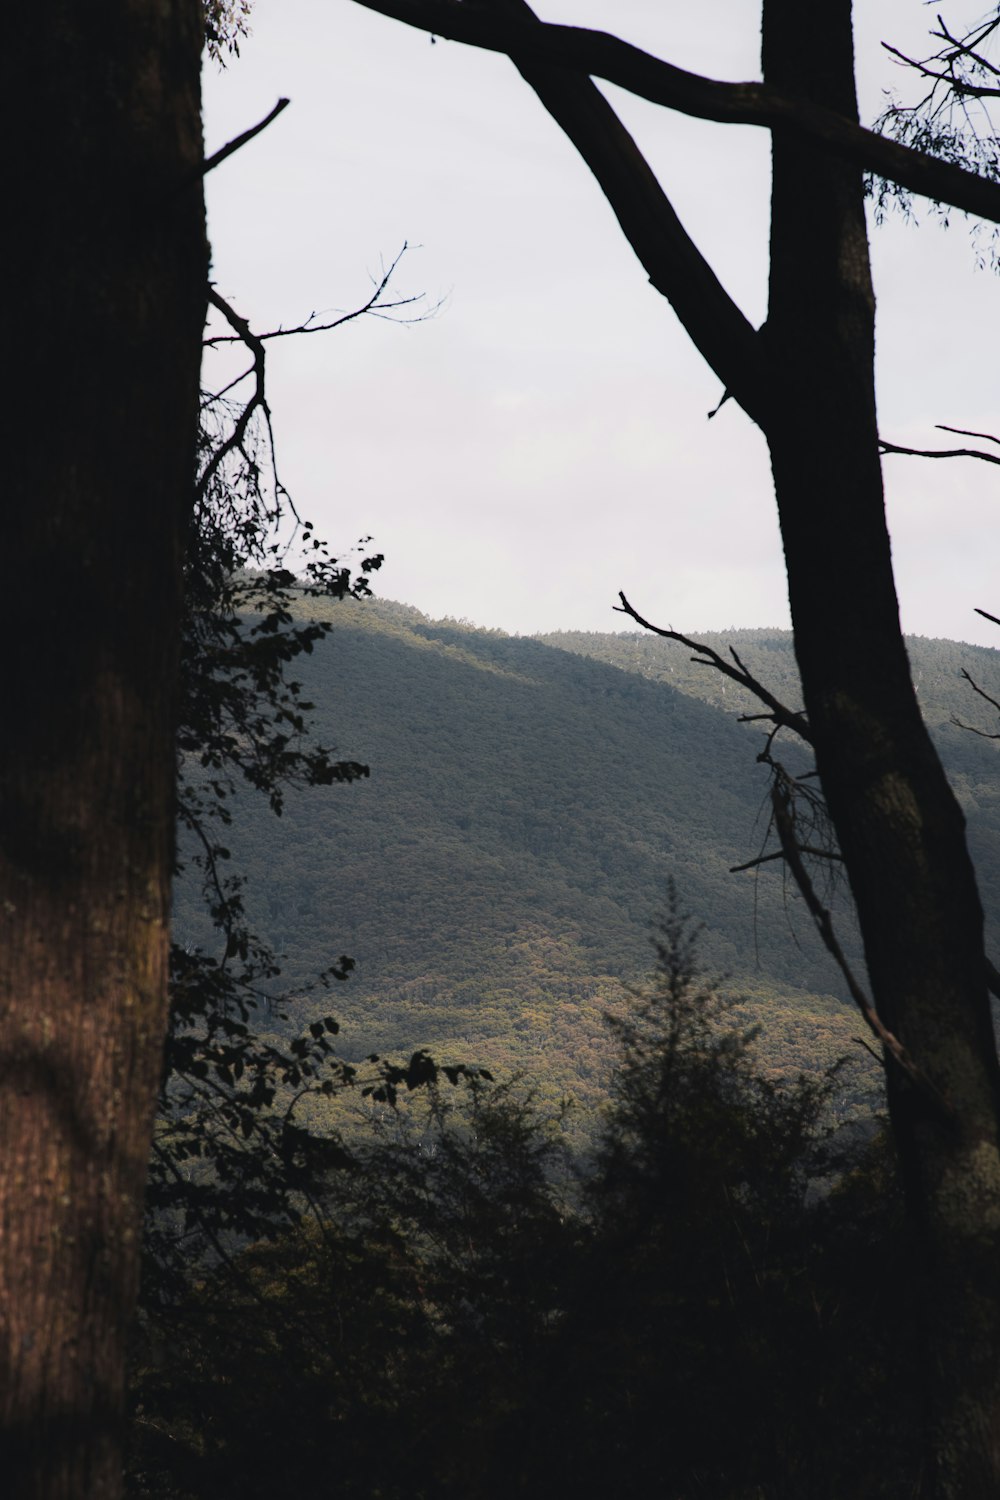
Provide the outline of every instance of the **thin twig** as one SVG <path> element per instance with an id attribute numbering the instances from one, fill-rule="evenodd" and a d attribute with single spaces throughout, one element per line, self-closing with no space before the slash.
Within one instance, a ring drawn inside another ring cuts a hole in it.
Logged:
<path id="1" fill-rule="evenodd" d="M 977 438 L 986 441 L 994 443 L 1000 446 L 1000 437 L 992 434 L 984 433 L 957 428 L 946 424 L 936 424 L 937 429 L 953 433 L 958 435 Z"/>
<path id="2" fill-rule="evenodd" d="M 961 674 L 969 683 L 973 690 L 986 701 L 995 709 L 1000 713 L 1000 704 L 976 683 L 967 670 L 963 668 Z"/>
<path id="3" fill-rule="evenodd" d="M 783 849 L 768 854 L 760 856 L 737 866 L 729 867 L 729 873 L 738 873 L 747 871 L 765 863 L 785 858 Z M 843 862 L 843 857 L 838 851 L 831 849 L 826 849 L 808 845 L 798 845 L 800 853 L 816 858 L 839 862 Z"/>
<path id="4" fill-rule="evenodd" d="M 313 312 L 297 326 L 285 329 L 281 327 L 255 336 L 261 344 L 274 339 L 330 331 L 367 314 L 384 317 L 395 310 L 424 302 L 424 294 L 420 293 L 388 302 L 382 302 L 382 297 L 404 255 L 410 249 L 406 241 L 375 285 L 373 292 L 364 304 L 325 323 L 314 323 L 317 314 Z M 242 334 L 238 331 L 228 335 L 215 335 L 203 340 L 203 348 L 208 349 L 231 343 L 246 342 Z M 412 319 L 395 318 L 390 320 L 401 324 L 424 321 L 433 316 L 441 304 L 437 303 L 423 310 L 419 316 Z M 252 372 L 248 370 L 241 379 Z"/>
<path id="5" fill-rule="evenodd" d="M 945 84 L 956 94 L 979 98 L 986 97 L 1000 97 L 1000 88 L 988 86 L 984 84 L 967 83 L 956 76 L 951 68 L 946 72 L 936 72 L 925 64 L 911 58 L 886 42 L 881 42 L 883 49 L 923 76 Z M 986 62 L 975 54 L 969 54 L 978 62 Z"/>
<path id="6" fill-rule="evenodd" d="M 263 345 L 251 329 L 247 321 L 239 315 L 221 295 L 211 283 L 208 290 L 208 300 L 226 319 L 254 358 L 253 372 L 257 378 L 254 393 L 243 409 L 229 437 L 216 449 L 199 479 L 196 492 L 198 500 L 203 499 L 212 479 L 228 456 L 235 451 L 243 451 L 243 443 L 252 418 L 258 409 L 269 415 L 265 395 L 265 351 Z"/>
<path id="7" fill-rule="evenodd" d="M 973 449 L 929 450 L 920 450 L 893 444 L 880 439 L 879 444 L 880 451 L 884 454 L 897 454 L 930 458 L 943 458 L 966 457 L 978 459 L 989 463 L 1000 464 L 1000 456 Z"/>

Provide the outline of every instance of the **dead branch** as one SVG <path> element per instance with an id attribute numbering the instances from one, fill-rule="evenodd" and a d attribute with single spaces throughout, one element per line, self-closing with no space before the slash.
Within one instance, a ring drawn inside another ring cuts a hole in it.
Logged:
<path id="1" fill-rule="evenodd" d="M 922 76 L 940 83 L 944 83 L 956 94 L 975 98 L 992 97 L 1000 97 L 1000 88 L 965 81 L 959 78 L 950 66 L 945 72 L 936 72 L 926 63 L 911 58 L 886 42 L 881 42 L 883 49 Z M 987 60 L 963 48 L 964 54 L 980 65 L 990 67 Z"/>
<path id="2" fill-rule="evenodd" d="M 758 698 L 769 709 L 768 713 L 749 717 L 768 720 L 777 726 L 790 729 L 808 744 L 812 744 L 812 736 L 805 713 L 790 710 L 747 670 L 734 648 L 730 648 L 735 666 L 706 645 L 700 644 L 673 630 L 656 626 L 640 615 L 629 602 L 624 593 L 620 593 L 621 606 L 614 606 L 616 611 L 629 615 L 643 628 L 664 638 L 675 640 L 696 653 L 691 659 L 700 664 L 710 665 Z"/>
<path id="3" fill-rule="evenodd" d="M 784 859 L 784 853 L 782 849 L 766 855 L 762 855 L 750 861 L 729 868 L 729 873 L 738 873 L 747 871 L 768 862 Z M 839 862 L 843 862 L 843 857 L 837 850 L 802 844 L 799 848 L 802 854 L 817 858 Z"/>
<path id="4" fill-rule="evenodd" d="M 241 380 L 251 373 L 256 376 L 254 391 L 238 417 L 233 430 L 223 443 L 214 451 L 198 481 L 196 494 L 199 501 L 203 499 L 210 483 L 228 456 L 235 451 L 245 452 L 244 444 L 250 424 L 256 412 L 261 411 L 270 428 L 270 413 L 265 396 L 265 367 L 266 359 L 264 347 L 249 325 L 218 292 L 211 284 L 208 291 L 208 300 L 223 316 L 253 356 L 252 370 L 245 373 Z"/>
<path id="5" fill-rule="evenodd" d="M 879 438 L 879 451 L 884 454 L 897 454 L 930 458 L 944 458 L 967 457 L 995 464 L 1000 464 L 1000 456 L 974 449 L 965 448 L 945 450 L 920 450 L 893 444 Z M 955 431 L 958 429 L 943 429 Z"/>
<path id="6" fill-rule="evenodd" d="M 279 98 L 278 102 L 267 116 L 256 125 L 243 132 L 203 161 L 198 175 L 203 177 L 268 127 L 291 102 L 288 98 Z"/>
<path id="7" fill-rule="evenodd" d="M 991 434 L 961 429 L 944 424 L 936 424 L 938 430 L 951 432 L 957 435 L 971 437 L 994 443 L 1000 446 L 1000 437 Z"/>
<path id="8" fill-rule="evenodd" d="M 439 307 L 440 303 L 424 308 L 417 318 L 389 318 L 391 314 L 402 308 L 412 307 L 425 301 L 423 293 L 388 301 L 382 299 L 399 264 L 410 246 L 405 242 L 375 285 L 372 294 L 364 304 L 348 312 L 339 314 L 329 322 L 315 322 L 318 315 L 314 312 L 296 326 L 288 328 L 281 327 L 255 336 L 261 344 L 275 339 L 330 331 L 366 315 L 387 318 L 391 321 L 402 323 L 420 322 L 432 317 Z M 206 349 L 239 342 L 246 342 L 241 332 L 228 335 L 216 335 L 202 341 Z M 247 371 L 217 395 L 221 396 L 253 371 Z"/>

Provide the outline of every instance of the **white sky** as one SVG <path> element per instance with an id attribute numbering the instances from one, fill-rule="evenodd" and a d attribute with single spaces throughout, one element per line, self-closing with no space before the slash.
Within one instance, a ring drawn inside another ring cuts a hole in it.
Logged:
<path id="1" fill-rule="evenodd" d="M 647 617 L 685 631 L 788 624 L 786 588 L 764 440 L 735 404 L 705 421 L 721 390 L 662 298 L 652 289 L 586 168 L 506 59 L 428 37 L 342 0 L 255 0 L 251 36 L 225 72 L 205 69 L 206 150 L 211 151 L 267 114 L 281 95 L 293 103 L 275 123 L 206 180 L 217 286 L 261 330 L 365 301 L 372 277 L 408 241 L 396 288 L 447 300 L 432 320 L 405 328 L 367 318 L 335 333 L 270 344 L 269 384 L 283 480 L 318 531 L 341 549 L 367 533 L 387 556 L 378 591 L 427 611 L 523 633 L 554 629 L 617 630 L 627 623 L 611 610 L 621 588 Z M 935 422 L 998 433 L 998 276 L 975 268 L 968 227 L 959 215 L 945 234 L 918 201 L 919 230 L 895 221 L 873 232 L 881 433 L 908 446 L 949 445 Z M 904 629 L 1000 647 L 1000 633 L 972 612 L 977 605 L 999 614 L 1000 466 L 888 457 L 884 465 Z M 765 131 L 693 122 L 608 89 L 686 224 L 750 319 L 759 324 L 765 312 L 769 138 Z M 540 0 L 543 18 L 611 29 L 671 61 L 727 80 L 759 76 L 759 7 L 744 0 Z M 917 0 L 860 0 L 855 4 L 863 119 L 878 113 L 881 89 L 902 79 L 878 45 L 881 38 L 921 56 L 934 14 Z"/>

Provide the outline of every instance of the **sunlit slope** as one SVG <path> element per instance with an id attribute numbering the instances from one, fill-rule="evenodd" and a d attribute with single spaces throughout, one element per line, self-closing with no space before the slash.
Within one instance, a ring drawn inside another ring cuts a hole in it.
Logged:
<path id="1" fill-rule="evenodd" d="M 705 668 L 690 668 L 683 649 L 624 637 L 513 638 L 452 622 L 433 622 L 404 606 L 370 603 L 333 606 L 334 634 L 302 669 L 320 737 L 372 768 L 370 781 L 292 796 L 281 821 L 249 797 L 242 800 L 230 841 L 234 864 L 249 876 L 248 906 L 259 928 L 286 956 L 285 977 L 298 987 L 342 951 L 356 959 L 355 975 L 331 997 L 357 1050 L 430 1046 L 496 1063 L 540 1067 L 560 1086 L 595 1086 L 606 1056 L 598 1015 L 624 981 L 637 982 L 651 965 L 650 926 L 672 875 L 688 908 L 705 923 L 704 958 L 769 1014 L 768 1046 L 792 1066 L 809 1060 L 812 1036 L 822 1057 L 844 1049 L 859 1029 L 852 1014 L 829 999 L 841 986 L 778 865 L 730 874 L 760 851 L 766 828 L 766 775 L 755 759 L 762 731 L 737 723 L 732 698 Z M 996 745 L 944 728 L 991 890 L 997 865 Z M 760 655 L 775 688 L 796 696 L 789 637 L 742 632 L 738 650 Z M 943 723 L 953 701 L 974 712 L 952 659 L 926 667 L 935 684 L 935 711 Z M 178 903 L 181 929 L 194 941 L 209 941 L 207 929 L 182 891 Z M 994 654 L 972 652 L 968 669 L 996 679 Z"/>

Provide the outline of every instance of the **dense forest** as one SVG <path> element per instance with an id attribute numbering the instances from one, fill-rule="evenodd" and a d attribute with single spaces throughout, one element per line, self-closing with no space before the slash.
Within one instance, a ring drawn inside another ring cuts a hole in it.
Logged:
<path id="1" fill-rule="evenodd" d="M 168 1170 L 153 1173 L 141 1310 L 133 1349 L 128 1487 L 137 1500 L 188 1500 L 309 1488 L 361 1500 L 486 1500 L 568 1493 L 608 1500 L 645 1487 L 672 1500 L 789 1500 L 800 1496 L 904 1499 L 920 1484 L 922 1395 L 910 1376 L 924 1357 L 915 1310 L 925 1292 L 882 1115 L 880 1072 L 799 903 L 771 863 L 730 874 L 767 846 L 757 725 L 738 721 L 745 706 L 683 648 L 632 634 L 514 638 L 385 602 L 343 601 L 330 640 L 296 664 L 322 737 L 341 727 L 338 751 L 371 763 L 371 777 L 288 795 L 280 819 L 248 790 L 235 794 L 225 841 L 249 920 L 284 956 L 253 998 L 222 1003 L 201 1058 L 168 1082 L 155 1148 Z M 926 714 L 965 806 L 987 903 L 996 883 L 995 742 L 954 722 L 991 730 L 963 673 L 996 696 L 998 656 L 985 649 L 922 639 L 908 643 Z M 761 678 L 794 703 L 796 683 L 789 636 L 744 630 L 725 638 Z M 220 940 L 198 903 L 192 848 L 176 917 L 186 955 Z M 358 966 L 331 997 L 310 981 L 346 948 Z M 842 893 L 828 893 L 855 961 Z M 333 606 L 306 599 L 299 614 L 325 616 Z"/>
<path id="2" fill-rule="evenodd" d="M 767 771 L 755 761 L 765 737 L 760 725 L 738 722 L 754 705 L 680 645 L 635 633 L 514 637 L 451 620 L 434 622 L 407 605 L 365 600 L 301 606 L 337 621 L 331 641 L 296 666 L 315 709 L 316 732 L 341 754 L 371 766 L 371 776 L 352 785 L 290 793 L 280 820 L 249 796 L 239 799 L 226 840 L 234 867 L 246 875 L 251 922 L 283 956 L 281 984 L 295 993 L 343 951 L 357 966 L 335 998 L 347 1055 L 428 1047 L 437 1055 L 528 1072 L 547 1095 L 596 1102 L 608 1074 L 600 1015 L 651 969 L 650 935 L 670 877 L 704 927 L 702 953 L 749 1023 L 762 1023 L 761 1045 L 772 1069 L 823 1068 L 844 1053 L 866 1058 L 854 1041 L 860 1025 L 798 895 L 775 863 L 732 874 L 768 847 Z M 924 711 L 966 812 L 992 933 L 998 933 L 994 892 L 1000 879 L 1000 803 L 996 782 L 997 744 L 955 726 L 953 719 L 990 727 L 989 713 L 961 673 L 997 694 L 1000 659 L 988 649 L 915 638 L 908 643 Z M 724 652 L 730 645 L 784 701 L 798 702 L 790 633 L 745 630 L 703 639 Z M 177 894 L 178 933 L 187 942 L 212 944 L 212 932 L 192 881 Z M 855 960 L 858 948 L 845 907 L 831 894 L 842 940 Z M 800 746 L 779 750 L 792 770 L 805 765 Z M 294 1006 L 297 1025 L 322 998 Z"/>

